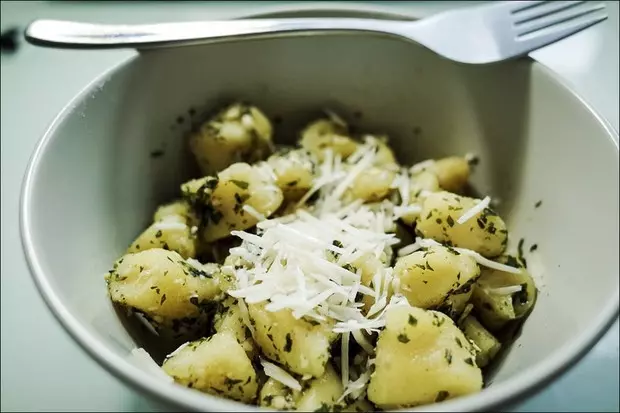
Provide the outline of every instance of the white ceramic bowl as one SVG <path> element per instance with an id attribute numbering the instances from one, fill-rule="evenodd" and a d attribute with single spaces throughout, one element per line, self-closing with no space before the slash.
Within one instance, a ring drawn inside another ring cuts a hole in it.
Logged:
<path id="1" fill-rule="evenodd" d="M 127 356 L 136 343 L 109 303 L 102 275 L 147 223 L 156 205 L 177 195 L 178 184 L 195 172 L 184 137 L 195 110 L 211 110 L 227 100 L 242 99 L 251 101 L 282 122 L 277 125 L 277 140 L 292 141 L 295 131 L 322 107 L 334 108 L 363 130 L 388 132 L 400 160 L 407 162 L 452 154 L 476 153 L 481 160 L 473 181 L 479 190 L 501 200 L 500 211 L 508 220 L 513 245 L 524 236 L 526 249 L 536 242 L 539 251 L 529 257 L 530 268 L 544 280 L 536 307 L 483 393 L 424 408 L 428 410 L 457 411 L 486 410 L 513 402 L 558 376 L 590 349 L 618 315 L 618 156 L 617 135 L 591 108 L 543 67 L 528 60 L 482 67 L 460 65 L 442 59 L 416 45 L 385 37 L 334 34 L 261 40 L 145 52 L 102 75 L 73 100 L 56 119 L 36 149 L 25 178 L 21 203 L 21 224 L 24 249 L 37 286 L 56 317 L 80 345 L 105 368 L 135 388 L 180 408 L 212 411 L 256 409 L 163 382 L 134 366 Z"/>

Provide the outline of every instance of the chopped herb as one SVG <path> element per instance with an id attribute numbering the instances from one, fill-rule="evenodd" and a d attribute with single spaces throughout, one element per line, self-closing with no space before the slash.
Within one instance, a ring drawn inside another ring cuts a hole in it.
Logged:
<path id="1" fill-rule="evenodd" d="M 161 230 L 158 230 L 155 235 L 156 238 L 160 238 L 163 234 Z"/>
<path id="2" fill-rule="evenodd" d="M 539 208 L 542 204 L 542 200 L 539 200 L 539 201 L 535 203 L 535 208 Z"/>
<path id="3" fill-rule="evenodd" d="M 430 219 L 432 215 L 433 211 L 432 209 L 428 214 L 426 218 L 426 219 Z"/>
<path id="4" fill-rule="evenodd" d="M 266 404 L 271 404 L 272 401 L 274 397 L 274 395 L 267 395 L 263 397 L 262 401 Z"/>
<path id="5" fill-rule="evenodd" d="M 144 269 L 144 266 L 139 266 L 139 270 L 140 274 Z"/>
<path id="6" fill-rule="evenodd" d="M 295 181 L 291 181 L 286 184 L 289 187 L 295 186 L 300 181 L 298 180 L 293 180 Z"/>
<path id="7" fill-rule="evenodd" d="M 231 182 L 241 189 L 246 190 L 249 186 L 248 182 L 244 181 L 231 179 Z"/>
<path id="8" fill-rule="evenodd" d="M 453 254 L 453 255 L 457 255 L 457 256 L 461 254 L 452 247 L 453 246 L 448 246 L 447 248 L 449 252 Z"/>
<path id="9" fill-rule="evenodd" d="M 428 281 L 427 280 L 423 280 L 421 281 L 425 284 L 428 284 Z"/>
<path id="10" fill-rule="evenodd" d="M 193 296 L 189 298 L 190 303 L 191 303 L 196 306 L 199 306 L 199 302 L 198 297 L 194 296 Z"/>
<path id="11" fill-rule="evenodd" d="M 404 344 L 408 343 L 410 340 L 406 334 L 402 333 L 397 336 L 398 341 Z"/>
<path id="12" fill-rule="evenodd" d="M 436 222 L 437 224 L 441 224 L 443 222 L 441 218 L 436 218 Z"/>
<path id="13" fill-rule="evenodd" d="M 283 350 L 286 352 L 291 352 L 293 343 L 290 333 L 287 333 L 286 336 L 286 341 L 285 346 Z"/>
<path id="14" fill-rule="evenodd" d="M 496 229 L 493 222 L 492 221 L 487 229 L 488 232 L 493 235 L 496 233 Z"/>
<path id="15" fill-rule="evenodd" d="M 417 325 L 417 320 L 414 316 L 410 315 L 409 314 L 408 321 L 409 325 L 410 325 L 414 326 Z"/>
<path id="16" fill-rule="evenodd" d="M 160 305 L 164 305 L 163 304 L 166 300 L 166 294 L 163 294 L 160 301 Z"/>
<path id="17" fill-rule="evenodd" d="M 414 264 L 414 266 L 419 268 L 423 270 L 427 269 L 426 268 L 426 266 L 424 265 L 418 264 Z"/>
<path id="18" fill-rule="evenodd" d="M 483 229 L 485 228 L 485 223 L 479 218 L 477 218 L 477 223 L 480 228 Z"/>
<path id="19" fill-rule="evenodd" d="M 443 390 L 438 392 L 436 397 L 435 402 L 441 402 L 445 400 L 449 397 L 449 392 Z"/>
<path id="20" fill-rule="evenodd" d="M 451 364 L 452 360 L 452 353 L 450 349 L 445 349 L 444 356 L 444 357 L 449 365 Z"/>
<path id="21" fill-rule="evenodd" d="M 449 215 L 448 214 L 447 220 L 446 220 L 449 226 L 452 227 L 454 226 L 454 222 L 453 218 Z"/>
<path id="22" fill-rule="evenodd" d="M 224 385 L 228 386 L 229 391 L 233 386 L 242 382 L 242 380 L 237 379 L 233 379 L 226 377 L 224 381 Z"/>
<path id="23" fill-rule="evenodd" d="M 523 247 L 525 239 L 521 238 L 518 243 L 517 252 L 518 250 L 518 258 L 521 258 L 523 255 Z"/>
<path id="24" fill-rule="evenodd" d="M 434 271 L 434 270 L 429 264 L 427 260 L 426 262 L 426 269 L 431 270 L 429 271 Z"/>
<path id="25" fill-rule="evenodd" d="M 329 412 L 331 411 L 330 406 L 326 403 L 322 402 L 320 407 L 314 410 L 314 412 Z"/>
<path id="26" fill-rule="evenodd" d="M 166 243 L 164 243 L 162 248 L 166 250 L 170 250 L 169 245 Z"/>
<path id="27" fill-rule="evenodd" d="M 155 150 L 150 153 L 151 158 L 158 158 L 164 155 L 164 151 L 162 150 Z"/>
<path id="28" fill-rule="evenodd" d="M 529 251 L 532 252 L 536 251 L 538 247 L 537 244 L 533 244 L 530 248 Z"/>
<path id="29" fill-rule="evenodd" d="M 460 280 L 461 274 L 459 271 L 456 276 L 457 280 Z"/>
<path id="30" fill-rule="evenodd" d="M 474 362 L 473 358 L 468 358 L 464 360 L 465 362 L 466 363 L 472 366 L 476 365 L 474 363 Z"/>
<path id="31" fill-rule="evenodd" d="M 463 347 L 462 342 L 457 336 L 455 339 L 457 345 L 461 348 Z"/>

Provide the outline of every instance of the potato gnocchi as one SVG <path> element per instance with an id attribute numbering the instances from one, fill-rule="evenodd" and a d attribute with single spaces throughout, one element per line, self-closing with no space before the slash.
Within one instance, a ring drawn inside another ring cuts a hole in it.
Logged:
<path id="1" fill-rule="evenodd" d="M 469 180 L 474 168 L 466 156 L 454 156 L 407 165 L 400 164 L 385 135 L 354 134 L 345 120 L 330 112 L 300 128 L 298 146 L 274 148 L 271 122 L 261 110 L 249 103 L 236 103 L 221 109 L 189 137 L 189 146 L 203 175 L 180 183 L 179 199 L 158 207 L 149 226 L 140 233 L 105 277 L 111 302 L 144 324 L 156 341 L 170 338 L 185 343 L 167 356 L 160 368 L 178 384 L 204 393 L 277 410 L 326 411 L 367 411 L 404 408 L 430 404 L 481 391 L 484 371 L 507 345 L 500 339 L 526 319 L 536 301 L 537 289 L 521 255 L 509 256 L 507 224 L 492 207 L 489 196 L 479 200 L 471 196 Z"/>

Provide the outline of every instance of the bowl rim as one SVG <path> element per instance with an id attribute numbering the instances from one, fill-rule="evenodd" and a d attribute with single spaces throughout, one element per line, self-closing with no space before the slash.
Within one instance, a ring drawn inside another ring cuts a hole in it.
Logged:
<path id="1" fill-rule="evenodd" d="M 141 56 L 132 55 L 109 67 L 96 77 L 68 102 L 52 121 L 38 142 L 30 158 L 23 178 L 20 199 L 20 236 L 25 259 L 36 287 L 50 311 L 63 328 L 100 366 L 131 387 L 169 405 L 179 406 L 191 410 L 232 411 L 262 411 L 262 408 L 194 391 L 179 385 L 171 385 L 151 375 L 132 364 L 128 357 L 122 357 L 103 344 L 77 320 L 63 303 L 47 277 L 34 245 L 32 223 L 33 214 L 32 207 L 35 178 L 46 149 L 57 137 L 56 130 L 73 113 L 73 109 L 90 95 L 96 87 L 109 77 L 122 70 Z M 414 411 L 478 411 L 508 405 L 517 401 L 520 397 L 533 395 L 573 366 L 584 357 L 617 320 L 619 308 L 619 294 L 616 288 L 616 296 L 605 303 L 597 318 L 573 340 L 564 344 L 555 354 L 508 379 L 504 382 L 495 384 L 478 393 L 419 408 Z M 603 128 L 618 154 L 618 133 L 608 121 L 602 116 L 560 76 L 544 65 L 532 60 L 532 70 L 541 70 L 548 79 L 563 88 L 589 112 Z"/>

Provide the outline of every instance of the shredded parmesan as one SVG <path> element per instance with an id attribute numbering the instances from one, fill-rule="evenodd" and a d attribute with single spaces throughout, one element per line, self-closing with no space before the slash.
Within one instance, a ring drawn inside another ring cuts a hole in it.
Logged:
<path id="1" fill-rule="evenodd" d="M 453 248 L 458 252 L 471 257 L 480 265 L 493 269 L 500 271 L 517 274 L 521 273 L 521 269 L 510 266 L 493 261 L 484 257 L 480 254 L 472 250 L 467 249 L 463 248 Z M 427 248 L 431 246 L 437 246 L 441 245 L 441 244 L 431 239 L 427 239 L 417 238 L 415 242 L 422 247 Z"/>
<path id="2" fill-rule="evenodd" d="M 165 220 L 161 221 L 158 221 L 153 224 L 153 228 L 159 230 L 183 230 L 187 229 L 188 226 L 184 223 L 183 223 L 176 221 L 170 221 Z"/>
<path id="3" fill-rule="evenodd" d="M 510 285 L 512 286 L 507 286 L 495 288 L 492 288 L 486 289 L 487 292 L 494 295 L 504 296 L 507 295 L 511 295 L 515 293 L 519 292 L 523 289 L 521 285 Z"/>
<path id="4" fill-rule="evenodd" d="M 489 206 L 491 199 L 488 195 L 484 199 L 479 202 L 473 207 L 464 213 L 457 219 L 457 223 L 460 224 L 467 222 L 467 221 L 483 211 L 483 210 Z"/>
<path id="5" fill-rule="evenodd" d="M 408 255 L 420 249 L 421 247 L 418 243 L 414 243 L 399 249 L 397 252 L 397 256 L 400 257 Z"/>
<path id="6" fill-rule="evenodd" d="M 146 327 L 148 331 L 157 336 L 159 336 L 159 334 L 154 327 L 144 316 L 144 315 L 138 312 L 137 312 L 132 313 L 136 316 L 137 320 L 138 320 Z"/>
<path id="7" fill-rule="evenodd" d="M 276 365 L 261 358 L 260 362 L 264 370 L 264 373 L 268 376 L 288 387 L 295 390 L 301 391 L 302 388 L 299 382 L 291 375 L 287 371 Z"/>
<path id="8" fill-rule="evenodd" d="M 259 221 L 263 221 L 267 219 L 265 216 L 259 212 L 253 207 L 251 205 L 245 204 L 242 208 L 243 210 L 255 218 Z"/>
<path id="9" fill-rule="evenodd" d="M 189 341 L 181 345 L 175 350 L 173 352 L 166 356 L 166 359 L 170 358 L 176 355 L 181 351 L 188 345 L 191 343 Z"/>

